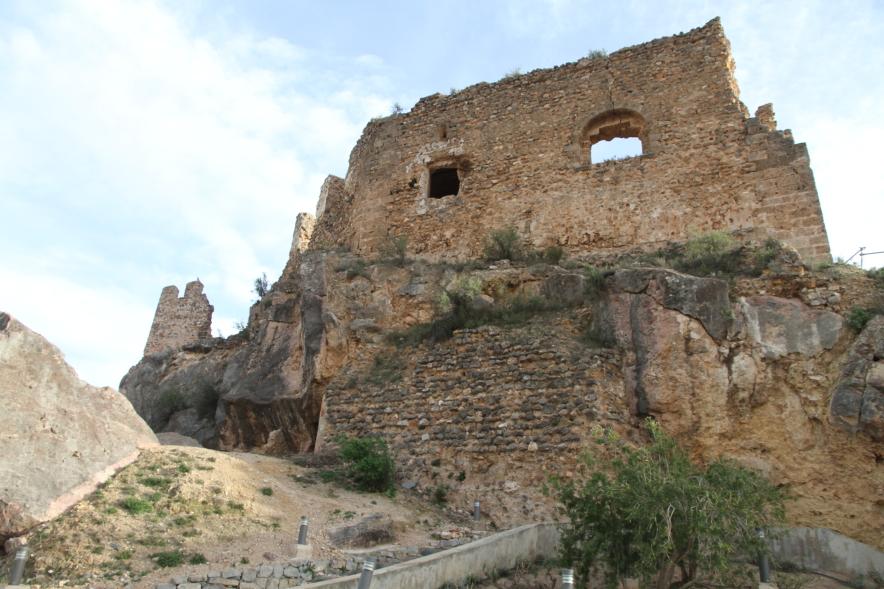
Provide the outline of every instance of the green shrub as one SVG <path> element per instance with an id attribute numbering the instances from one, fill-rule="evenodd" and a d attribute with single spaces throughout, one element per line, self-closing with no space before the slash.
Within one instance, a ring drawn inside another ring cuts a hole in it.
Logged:
<path id="1" fill-rule="evenodd" d="M 150 555 L 155 561 L 157 565 L 164 568 L 175 567 L 184 563 L 184 555 L 179 549 L 174 551 L 167 551 L 155 553 Z"/>
<path id="2" fill-rule="evenodd" d="M 603 49 L 592 49 L 587 54 L 587 58 L 591 60 L 597 59 L 606 58 L 608 55 L 607 51 Z"/>
<path id="3" fill-rule="evenodd" d="M 262 273 L 262 275 L 254 280 L 254 287 L 253 291 L 260 299 L 264 297 L 269 291 L 269 282 L 266 273 Z"/>
<path id="4" fill-rule="evenodd" d="M 604 272 L 597 268 L 592 266 L 585 266 L 583 270 L 584 278 L 584 297 L 587 301 L 592 302 L 597 301 L 601 296 L 605 287 L 605 276 Z"/>
<path id="5" fill-rule="evenodd" d="M 486 259 L 491 261 L 502 260 L 509 260 L 514 261 L 522 259 L 524 252 L 524 247 L 521 239 L 518 233 L 514 227 L 510 227 L 493 231 L 486 239 L 484 251 Z"/>
<path id="6" fill-rule="evenodd" d="M 375 436 L 366 437 L 341 437 L 336 440 L 339 445 L 339 456 L 343 462 L 346 475 L 358 490 L 373 492 L 384 492 L 394 488 L 395 476 L 395 470 L 394 463 L 387 444 L 383 438 Z"/>
<path id="7" fill-rule="evenodd" d="M 133 497 L 126 497 L 119 502 L 119 506 L 131 514 L 140 514 L 149 512 L 153 510 L 153 504 L 149 501 Z"/>
<path id="8" fill-rule="evenodd" d="M 783 251 L 783 244 L 779 241 L 769 237 L 754 254 L 755 268 L 755 273 L 760 275 Z"/>
<path id="9" fill-rule="evenodd" d="M 514 79 L 519 77 L 523 75 L 520 68 L 514 68 L 506 73 L 500 80 L 502 81 Z"/>
<path id="10" fill-rule="evenodd" d="M 438 505 L 445 505 L 448 500 L 448 495 L 449 489 L 447 485 L 437 485 L 433 490 L 433 502 Z"/>
<path id="11" fill-rule="evenodd" d="M 728 275 L 738 272 L 740 265 L 740 253 L 739 246 L 733 238 L 727 233 L 715 231 L 690 239 L 685 243 L 682 256 L 674 261 L 675 268 L 681 271 L 698 276 L 721 275 Z"/>
<path id="12" fill-rule="evenodd" d="M 364 260 L 360 258 L 355 258 L 341 262 L 335 269 L 338 272 L 344 272 L 347 279 L 352 279 L 358 277 L 369 278 L 368 263 Z"/>
<path id="13" fill-rule="evenodd" d="M 850 328 L 857 332 L 861 332 L 876 313 L 871 309 L 856 307 L 852 307 L 848 313 L 846 320 L 847 323 Z"/>
<path id="14" fill-rule="evenodd" d="M 548 263 L 555 265 L 560 265 L 564 260 L 566 256 L 566 253 L 563 247 L 557 246 L 552 246 L 545 249 L 543 253 L 544 257 Z"/>
<path id="15" fill-rule="evenodd" d="M 867 271 L 867 276 L 873 280 L 878 288 L 884 288 L 884 267 L 875 269 L 871 269 Z"/>
<path id="16" fill-rule="evenodd" d="M 188 560 L 189 564 L 194 565 L 205 564 L 208 562 L 206 557 L 200 553 L 194 553 Z"/>
<path id="17" fill-rule="evenodd" d="M 130 560 L 133 555 L 133 551 L 128 549 L 123 549 L 125 550 L 120 550 L 114 553 L 113 558 L 119 561 Z"/>
<path id="18" fill-rule="evenodd" d="M 270 487 L 264 487 L 260 489 L 261 493 L 266 496 L 272 496 L 274 492 L 272 488 Z"/>
<path id="19" fill-rule="evenodd" d="M 706 586 L 733 586 L 735 576 L 744 569 L 735 564 L 734 558 L 766 551 L 768 546 L 756 535 L 756 529 L 768 529 L 784 521 L 784 498 L 781 491 L 761 476 L 721 458 L 704 467 L 693 464 L 686 453 L 652 421 L 648 420 L 651 442 L 646 446 L 633 449 L 611 434 L 598 439 L 605 461 L 588 454 L 583 457 L 585 471 L 572 481 L 553 480 L 553 484 L 564 520 L 568 522 L 562 526 L 561 555 L 562 564 L 575 567 L 585 584 L 592 565 L 604 561 L 607 587 L 616 587 L 621 578 L 641 577 L 646 585 L 661 588 L 688 586 L 697 582 L 701 575 Z"/>

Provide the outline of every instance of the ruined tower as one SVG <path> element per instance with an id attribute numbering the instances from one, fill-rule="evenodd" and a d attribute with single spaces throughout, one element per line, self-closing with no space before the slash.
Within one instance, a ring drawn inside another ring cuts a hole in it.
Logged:
<path id="1" fill-rule="evenodd" d="M 211 337 L 211 323 L 213 308 L 203 290 L 203 284 L 197 280 L 187 283 L 183 297 L 178 298 L 179 290 L 175 285 L 167 286 L 162 290 L 144 352 L 145 356 L 169 349 L 173 349 Z"/>

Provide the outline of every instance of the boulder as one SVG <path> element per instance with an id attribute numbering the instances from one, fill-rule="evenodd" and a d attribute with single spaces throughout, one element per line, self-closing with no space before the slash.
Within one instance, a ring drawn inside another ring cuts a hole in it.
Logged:
<path id="1" fill-rule="evenodd" d="M 117 470 L 136 459 L 141 449 L 158 445 L 158 441 L 146 423 L 137 415 L 129 401 L 115 390 L 107 387 L 98 388 L 81 381 L 57 348 L 6 313 L 0 312 L 0 402 L 4 409 L 0 417 L 0 531 L 0 541 L 25 532 L 36 525 L 55 517 L 87 495 Z"/>
<path id="2" fill-rule="evenodd" d="M 608 286 L 613 292 L 648 295 L 658 304 L 667 309 L 673 310 L 699 321 L 710 336 L 718 342 L 726 337 L 733 320 L 727 282 L 718 278 L 700 277 L 683 274 L 672 270 L 656 268 L 620 269 L 609 279 Z"/>
<path id="3" fill-rule="evenodd" d="M 884 360 L 884 316 L 879 316 L 872 319 L 853 343 L 842 366 L 840 376 L 832 391 L 829 409 L 829 419 L 832 424 L 841 429 L 852 432 L 863 431 L 876 441 L 884 441 Z"/>
<path id="4" fill-rule="evenodd" d="M 394 522 L 389 515 L 375 513 L 367 516 L 355 523 L 339 525 L 328 530 L 328 538 L 333 545 L 339 547 L 368 547 L 395 541 Z"/>

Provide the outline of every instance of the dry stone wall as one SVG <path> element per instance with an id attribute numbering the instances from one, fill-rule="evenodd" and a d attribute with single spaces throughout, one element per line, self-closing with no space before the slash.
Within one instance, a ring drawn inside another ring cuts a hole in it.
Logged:
<path id="1" fill-rule="evenodd" d="M 687 238 L 711 230 L 740 231 L 778 238 L 794 246 L 807 262 L 830 259 L 828 243 L 805 144 L 795 144 L 789 131 L 777 131 L 771 105 L 764 105 L 751 117 L 739 99 L 729 44 L 717 19 L 691 32 L 619 50 L 607 57 L 591 59 L 471 87 L 449 95 L 438 94 L 421 99 L 410 112 L 370 122 L 353 151 L 346 181 L 330 178 L 323 190 L 314 247 L 344 246 L 363 254 L 378 253 L 391 236 L 407 236 L 410 250 L 429 259 L 468 259 L 482 254 L 483 240 L 491 229 L 513 226 L 536 247 L 559 245 L 572 253 L 615 251 Z M 642 156 L 599 163 L 589 162 L 590 143 L 618 136 L 638 136 L 643 144 Z M 433 198 L 433 173 L 441 169 L 456 170 L 460 187 L 454 195 Z"/>
<path id="2" fill-rule="evenodd" d="M 198 280 L 187 283 L 183 297 L 178 297 L 178 288 L 173 285 L 163 288 L 144 352 L 145 356 L 199 342 L 211 338 L 211 323 L 213 308 L 203 290 L 203 284 Z"/>

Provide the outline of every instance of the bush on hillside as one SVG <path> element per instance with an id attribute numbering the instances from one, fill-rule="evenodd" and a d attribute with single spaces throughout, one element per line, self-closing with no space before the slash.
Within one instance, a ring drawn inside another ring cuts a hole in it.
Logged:
<path id="1" fill-rule="evenodd" d="M 730 586 L 741 569 L 734 564 L 735 557 L 753 557 L 768 548 L 755 531 L 780 524 L 784 517 L 784 498 L 781 491 L 761 476 L 721 458 L 703 467 L 692 463 L 687 453 L 654 422 L 648 420 L 651 444 L 633 449 L 611 434 L 599 437 L 601 453 L 584 457 L 585 475 L 569 481 L 552 481 L 562 513 L 567 521 L 562 530 L 561 556 L 564 566 L 574 566 L 585 584 L 592 567 L 602 565 L 608 587 L 615 587 L 622 578 L 642 578 L 645 585 L 665 589 L 692 585 L 700 581 Z"/>
<path id="2" fill-rule="evenodd" d="M 344 473 L 358 490 L 370 492 L 385 492 L 392 493 L 395 489 L 395 466 L 388 446 L 385 440 L 379 436 L 356 437 L 349 437 L 343 436 L 335 439 L 339 446 L 339 456 L 344 464 Z"/>

